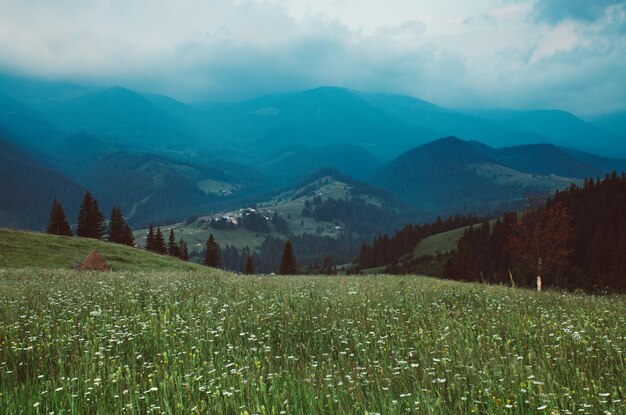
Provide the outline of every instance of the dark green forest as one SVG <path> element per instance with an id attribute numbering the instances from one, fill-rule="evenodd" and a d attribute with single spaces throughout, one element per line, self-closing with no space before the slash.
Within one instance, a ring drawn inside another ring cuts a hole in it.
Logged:
<path id="1" fill-rule="evenodd" d="M 538 270 L 536 266 L 526 264 L 523 257 L 515 251 L 516 229 L 523 228 L 524 223 L 538 217 L 544 219 L 544 226 L 550 226 L 550 213 L 562 208 L 568 218 L 553 234 L 570 228 L 562 248 L 563 255 L 544 265 L 541 274 L 544 286 L 571 289 L 583 289 L 588 291 L 611 290 L 626 292 L 626 175 L 614 173 L 601 180 L 586 179 L 583 186 L 572 185 L 568 190 L 557 193 L 543 205 L 523 214 L 509 212 L 490 226 L 488 222 L 468 229 L 459 241 L 455 252 L 449 259 L 443 274 L 444 278 L 507 284 L 514 283 L 521 286 L 533 286 Z M 550 254 L 547 249 L 542 255 L 546 256 Z M 532 238 L 537 233 L 530 233 Z"/>

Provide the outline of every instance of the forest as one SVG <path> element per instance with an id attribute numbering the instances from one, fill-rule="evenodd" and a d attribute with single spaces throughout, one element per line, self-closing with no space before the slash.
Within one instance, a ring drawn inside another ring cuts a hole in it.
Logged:
<path id="1" fill-rule="evenodd" d="M 618 175 L 614 172 L 601 180 L 586 179 L 581 187 L 573 185 L 565 191 L 558 192 L 544 204 L 522 213 L 509 212 L 491 224 L 487 221 L 477 226 L 469 227 L 459 241 L 454 253 L 448 260 L 443 274 L 443 278 L 471 281 L 480 281 L 498 284 L 513 284 L 521 286 L 534 286 L 537 275 L 541 275 L 544 286 L 568 289 L 582 289 L 588 291 L 614 290 L 622 292 L 626 291 L 626 227 L 626 174 Z"/>

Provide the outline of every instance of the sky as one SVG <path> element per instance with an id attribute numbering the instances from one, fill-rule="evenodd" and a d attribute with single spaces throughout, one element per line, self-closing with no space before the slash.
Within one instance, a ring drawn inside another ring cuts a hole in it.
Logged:
<path id="1" fill-rule="evenodd" d="M 138 90 L 165 94 L 186 102 L 240 100 L 267 94 L 294 91 L 323 86 L 339 86 L 363 91 L 407 94 L 452 108 L 561 108 L 583 116 L 626 110 L 626 0 L 295 0 L 18 0 L 0 0 L 0 73 L 107 86 L 118 85 Z"/>

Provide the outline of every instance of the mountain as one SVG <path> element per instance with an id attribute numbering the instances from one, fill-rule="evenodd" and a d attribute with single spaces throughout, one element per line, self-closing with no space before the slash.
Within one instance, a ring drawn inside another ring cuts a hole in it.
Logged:
<path id="1" fill-rule="evenodd" d="M 364 99 L 351 91 L 339 88 L 323 87 L 299 93 L 265 97 L 234 105 L 205 107 L 208 115 L 216 120 L 214 135 L 218 143 L 243 146 L 258 154 L 267 156 L 287 146 L 299 145 L 306 146 L 321 146 L 343 144 L 359 146 L 386 160 L 417 144 L 425 142 L 436 137 L 436 133 L 430 129 L 412 125 L 370 104 Z"/>
<path id="2" fill-rule="evenodd" d="M 3 133 L 3 138 L 23 147 L 28 147 L 34 150 L 39 149 L 43 150 L 52 146 L 62 137 L 62 133 L 46 122 L 42 119 L 40 114 L 14 99 L 0 93 L 0 127 Z"/>
<path id="3" fill-rule="evenodd" d="M 189 132 L 185 126 L 168 113 L 160 109 L 138 93 L 119 87 L 108 88 L 89 91 L 80 95 L 67 98 L 42 101 L 31 105 L 44 117 L 46 121 L 62 130 L 70 132 L 86 132 L 104 137 L 110 141 L 123 144 L 127 148 L 159 148 L 183 150 L 189 146 L 191 140 Z"/>
<path id="4" fill-rule="evenodd" d="M 384 94 L 360 94 L 363 98 L 373 105 L 404 121 L 416 126 L 420 126 L 437 132 L 439 136 L 456 136 L 471 140 L 476 140 L 494 146 L 508 145 L 522 142 L 543 141 L 534 137 L 521 137 L 504 128 L 498 127 L 483 119 L 432 104 L 426 101 L 404 95 Z"/>
<path id="5" fill-rule="evenodd" d="M 330 168 L 359 180 L 369 177 L 382 163 L 373 155 L 360 147 L 343 144 L 315 147 L 307 147 L 297 146 L 285 148 L 273 154 L 265 161 L 258 166 L 269 176 L 279 179 L 279 183 L 292 184 L 321 169 Z"/>
<path id="6" fill-rule="evenodd" d="M 508 205 L 513 206 L 524 202 L 526 195 L 536 193 L 543 193 L 568 186 L 575 178 L 552 176 L 536 176 L 536 174 L 523 172 L 499 163 L 495 155 L 497 151 L 486 146 L 480 147 L 473 143 L 464 141 L 454 137 L 446 137 L 408 151 L 381 167 L 371 178 L 371 183 L 393 192 L 420 209 L 444 215 L 459 213 L 486 213 L 499 210 Z M 521 157 L 513 157 L 517 150 L 514 149 L 497 155 L 512 160 L 521 167 Z"/>
<path id="7" fill-rule="evenodd" d="M 623 111 L 594 117 L 589 121 L 593 124 L 601 128 L 614 134 L 617 134 L 623 137 L 626 137 L 626 111 Z"/>
<path id="8" fill-rule="evenodd" d="M 620 173 L 626 171 L 626 160 L 612 157 L 604 157 L 574 149 L 563 147 L 560 149 L 572 157 L 588 165 L 592 166 L 599 171 L 599 174 L 590 177 L 602 177 L 613 171 Z"/>
<path id="9" fill-rule="evenodd" d="M 107 154 L 93 161 L 77 177 L 78 181 L 97 195 L 103 195 L 101 203 L 107 210 L 115 205 L 120 206 L 130 223 L 145 225 L 149 222 L 175 222 L 193 214 L 206 211 L 229 202 L 231 203 L 265 186 L 263 175 L 244 167 L 237 169 L 226 163 L 222 167 L 230 166 L 230 173 L 209 166 L 186 163 L 147 153 L 137 152 L 121 151 Z"/>
<path id="10" fill-rule="evenodd" d="M 0 138 L 0 188 L 2 192 L 0 199 L 0 226 L 23 228 L 41 230 L 45 228 L 48 220 L 49 210 L 53 199 L 57 198 L 65 208 L 67 218 L 70 223 L 76 221 L 78 209 L 85 189 L 66 176 L 42 164 L 35 158 L 16 146 Z"/>
<path id="11" fill-rule="evenodd" d="M 522 134 L 525 138 L 526 134 L 535 134 L 545 138 L 541 141 L 561 146 L 571 147 L 586 151 L 590 151 L 601 155 L 626 157 L 625 137 L 607 131 L 584 121 L 570 113 L 558 110 L 542 110 L 522 111 L 507 109 L 498 109 L 494 110 L 472 110 L 467 113 L 483 119 L 499 127 L 514 133 Z M 525 143 L 532 142 L 526 139 Z"/>
<path id="12" fill-rule="evenodd" d="M 498 164 L 526 173 L 545 176 L 552 175 L 582 179 L 592 177 L 597 177 L 611 170 L 605 170 L 597 167 L 569 154 L 562 149 L 550 144 L 531 144 L 507 147 L 494 149 L 476 142 L 472 142 L 472 144 L 495 160 Z"/>

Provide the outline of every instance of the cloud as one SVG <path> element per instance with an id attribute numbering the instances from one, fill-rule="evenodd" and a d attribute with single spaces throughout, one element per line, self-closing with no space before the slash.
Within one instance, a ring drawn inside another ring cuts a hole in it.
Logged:
<path id="1" fill-rule="evenodd" d="M 568 18 L 574 20 L 590 22 L 594 21 L 602 17 L 610 6 L 624 4 L 624 0 L 538 0 L 536 3 L 536 13 L 538 18 L 553 23 L 557 23 Z"/>
<path id="2" fill-rule="evenodd" d="M 520 108 L 562 108 L 580 113 L 609 111 L 626 107 L 626 82 L 619 69 L 626 66 L 626 7 L 602 1 L 601 11 L 583 6 L 592 2 L 536 2 L 532 0 L 478 0 L 470 5 L 464 0 L 421 2 L 393 0 L 392 7 L 381 8 L 376 0 L 349 1 L 265 0 L 147 0 L 94 2 L 73 0 L 23 0 L 19 2 L 0 0 L 0 71 L 98 85 L 119 85 L 142 91 L 160 92 L 185 101 L 238 100 L 262 95 L 332 85 L 368 91 L 403 93 L 452 107 L 501 106 Z M 565 18 L 558 18 L 554 11 L 558 3 L 570 7 L 559 11 Z M 535 19 L 538 10 L 545 14 L 540 20 Z"/>

